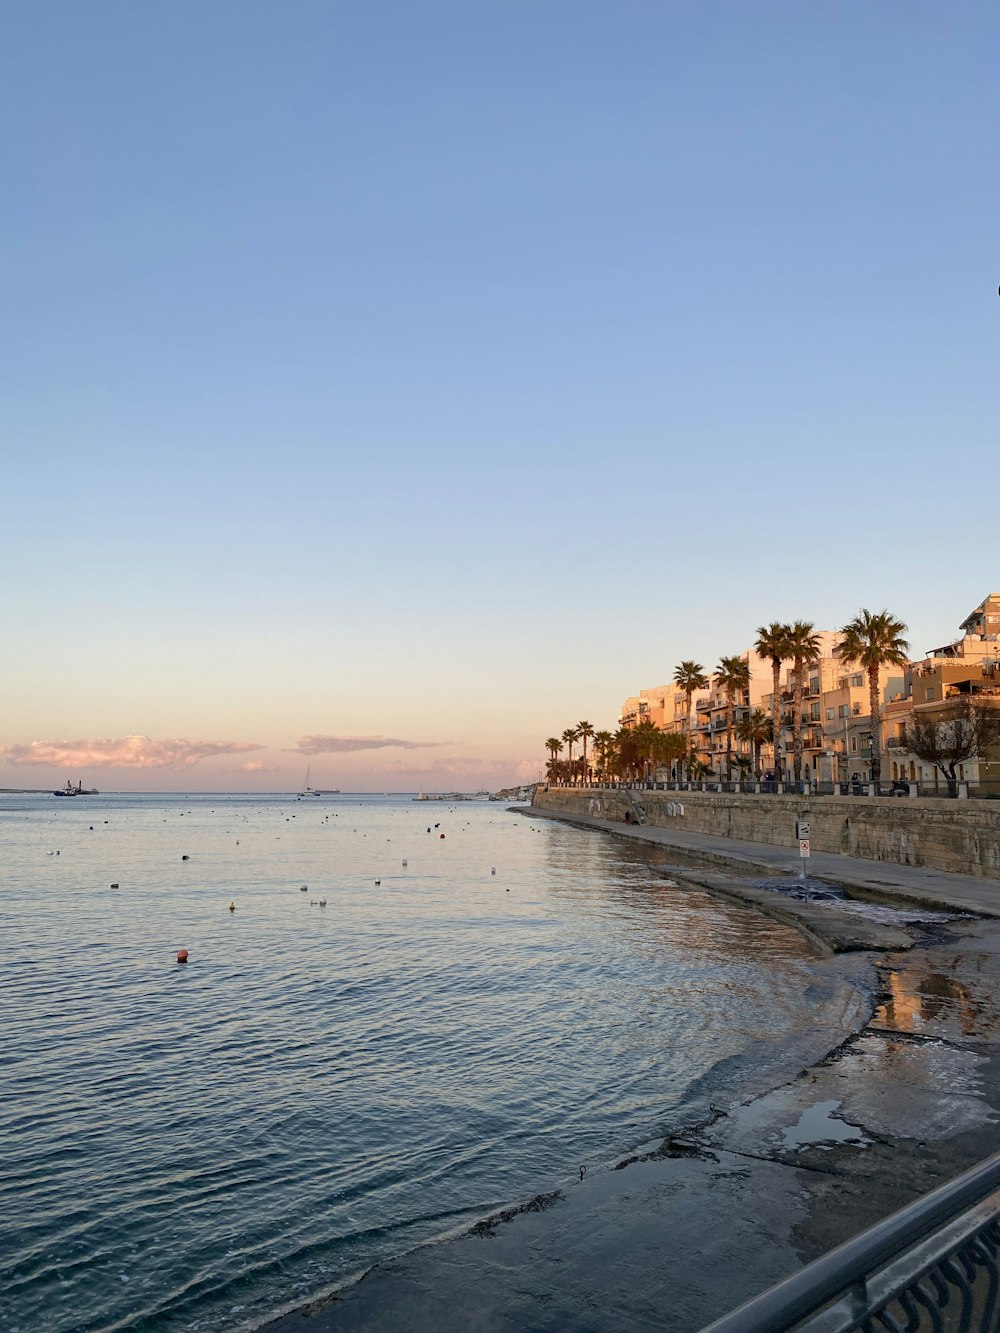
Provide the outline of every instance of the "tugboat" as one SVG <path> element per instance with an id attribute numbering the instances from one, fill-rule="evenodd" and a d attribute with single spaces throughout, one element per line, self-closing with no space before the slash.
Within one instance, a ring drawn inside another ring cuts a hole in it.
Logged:
<path id="1" fill-rule="evenodd" d="M 55 790 L 52 794 L 58 797 L 67 797 L 85 795 L 95 795 L 99 794 L 98 789 L 94 788 L 90 789 L 82 789 L 82 781 L 79 781 L 75 788 L 68 778 L 65 789 Z"/>

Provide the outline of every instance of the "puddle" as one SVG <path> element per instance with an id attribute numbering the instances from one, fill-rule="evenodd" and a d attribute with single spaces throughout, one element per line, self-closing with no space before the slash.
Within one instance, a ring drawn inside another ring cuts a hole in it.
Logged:
<path id="1" fill-rule="evenodd" d="M 989 1037 L 995 1033 L 1000 1021 L 990 988 L 978 979 L 976 986 L 968 986 L 955 975 L 939 971 L 916 974 L 911 970 L 902 971 L 890 970 L 884 977 L 885 997 L 872 1016 L 872 1025 L 878 1029 L 952 1038 Z"/>
<path id="2" fill-rule="evenodd" d="M 848 897 L 841 886 L 807 878 L 808 879 L 772 879 L 751 881 L 754 887 L 779 894 L 784 897 L 821 906 L 825 905 L 836 906 L 837 910 L 888 926 L 921 925 L 939 925 L 967 917 L 966 913 L 944 913 L 916 907 L 891 907 Z"/>
<path id="3" fill-rule="evenodd" d="M 837 1143 L 848 1143 L 864 1146 L 870 1142 L 857 1127 L 833 1116 L 833 1112 L 843 1104 L 837 1100 L 821 1101 L 803 1112 L 797 1124 L 784 1130 L 782 1146 L 786 1149 L 800 1150 L 807 1147 L 820 1146 Z"/>

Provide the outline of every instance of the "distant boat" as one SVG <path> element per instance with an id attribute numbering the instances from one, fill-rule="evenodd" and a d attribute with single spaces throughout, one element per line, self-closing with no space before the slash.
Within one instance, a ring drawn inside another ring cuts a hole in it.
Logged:
<path id="1" fill-rule="evenodd" d="M 82 789 L 82 781 L 79 781 L 76 787 L 72 785 L 71 780 L 67 779 L 66 788 L 53 791 L 53 795 L 59 797 L 66 797 L 84 795 L 94 795 L 99 794 L 99 790 L 95 788 L 89 789 Z"/>
<path id="2" fill-rule="evenodd" d="M 305 780 L 302 790 L 297 795 L 297 799 L 340 794 L 339 789 L 322 790 L 318 789 L 314 789 L 309 785 L 310 771 L 308 767 Z"/>

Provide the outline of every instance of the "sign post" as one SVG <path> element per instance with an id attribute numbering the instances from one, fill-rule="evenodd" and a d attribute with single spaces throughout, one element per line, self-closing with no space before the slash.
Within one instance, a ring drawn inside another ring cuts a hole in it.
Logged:
<path id="1" fill-rule="evenodd" d="M 796 821 L 796 836 L 799 845 L 800 863 L 800 879 L 806 881 L 806 861 L 810 855 L 810 824 L 808 820 L 799 817 Z"/>

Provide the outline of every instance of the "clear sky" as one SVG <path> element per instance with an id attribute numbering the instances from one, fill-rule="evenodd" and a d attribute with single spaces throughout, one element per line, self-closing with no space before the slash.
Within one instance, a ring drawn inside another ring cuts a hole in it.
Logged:
<path id="1" fill-rule="evenodd" d="M 77 776 L 104 789 L 289 789 L 302 781 L 354 790 L 469 789 L 538 776 L 546 738 L 583 718 L 610 727 L 625 696 L 666 679 L 684 657 L 707 664 L 748 647 L 762 621 L 801 618 L 834 629 L 863 607 L 888 608 L 909 624 L 915 655 L 956 635 L 959 622 L 1000 580 L 995 512 L 998 476 L 1000 9 L 993 1 L 545 0 L 169 0 L 6 0 L 0 43 L 0 417 L 4 602 L 0 650 L 0 786 L 44 787 Z"/>

